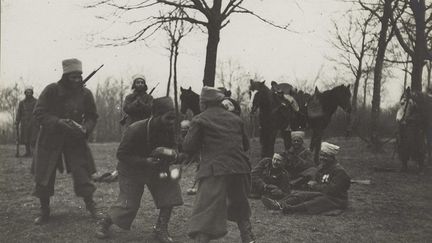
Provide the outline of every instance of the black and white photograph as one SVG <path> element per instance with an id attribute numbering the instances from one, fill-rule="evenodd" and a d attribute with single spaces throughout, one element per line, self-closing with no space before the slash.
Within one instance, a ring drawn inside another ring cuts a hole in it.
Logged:
<path id="1" fill-rule="evenodd" d="M 431 242 L 432 233 L 432 0 L 0 0 L 0 219 L 0 242 L 143 242 L 156 243 L 379 242 Z"/>

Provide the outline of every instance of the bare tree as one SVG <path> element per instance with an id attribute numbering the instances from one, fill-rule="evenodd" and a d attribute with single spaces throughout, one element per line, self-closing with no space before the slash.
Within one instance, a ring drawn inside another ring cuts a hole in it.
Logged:
<path id="1" fill-rule="evenodd" d="M 372 104 L 371 119 L 371 128 L 370 133 L 371 142 L 375 149 L 380 149 L 382 144 L 379 138 L 378 132 L 379 128 L 378 124 L 381 111 L 381 100 L 382 78 L 382 73 L 384 65 L 385 57 L 386 50 L 389 42 L 394 33 L 394 28 L 392 28 L 391 19 L 394 9 L 392 5 L 395 0 L 381 0 L 377 3 L 369 4 L 371 3 L 366 3 L 361 0 L 358 1 L 361 7 L 366 10 L 379 20 L 381 24 L 377 44 L 377 50 L 375 59 L 374 64 L 374 75 Z"/>
<path id="2" fill-rule="evenodd" d="M 100 0 L 95 3 L 87 5 L 86 8 L 105 7 L 110 7 L 114 9 L 113 16 L 118 17 L 127 12 L 142 10 L 146 10 L 150 11 L 159 10 L 159 16 L 150 15 L 144 18 L 130 21 L 129 24 L 139 24 L 139 30 L 132 35 L 114 39 L 114 45 L 124 45 L 145 39 L 163 27 L 165 23 L 178 20 L 186 21 L 206 30 L 208 35 L 205 66 L 204 71 L 203 84 L 209 86 L 214 86 L 218 45 L 220 40 L 220 32 L 224 27 L 230 23 L 230 17 L 235 14 L 246 14 L 251 15 L 268 24 L 274 27 L 288 30 L 288 25 L 278 25 L 262 17 L 244 6 L 244 0 L 213 0 L 211 6 L 209 0 L 154 0 L 134 1 L 106 0 Z M 184 15 L 180 16 L 173 14 L 180 9 Z"/>
<path id="3" fill-rule="evenodd" d="M 373 14 L 369 13 L 365 16 L 358 15 L 356 18 L 352 13 L 348 17 L 349 23 L 347 29 L 341 29 L 340 25 L 334 20 L 335 35 L 336 39 L 332 41 L 332 45 L 340 51 L 336 59 L 332 59 L 332 60 L 346 67 L 354 76 L 352 103 L 353 112 L 355 113 L 357 109 L 358 92 L 360 81 L 365 71 L 372 62 L 372 55 L 367 55 L 369 51 L 372 52 L 375 47 L 375 39 L 370 30 L 374 28 L 376 24 L 373 21 Z"/>
<path id="4" fill-rule="evenodd" d="M 424 0 L 398 0 L 394 3 L 397 7 L 391 17 L 394 19 L 396 14 L 402 16 L 396 21 L 394 21 L 394 28 L 397 39 L 401 46 L 408 54 L 412 58 L 411 88 L 417 91 L 421 91 L 422 87 L 422 80 L 423 68 L 426 63 L 425 60 L 432 61 L 432 45 L 428 47 L 428 42 L 432 33 L 432 2 L 429 1 L 427 6 Z M 426 18 L 427 12 L 430 15 Z"/>
<path id="5" fill-rule="evenodd" d="M 11 120 L 11 124 L 15 123 L 16 113 L 20 99 L 20 96 L 23 92 L 19 87 L 17 83 L 16 82 L 13 86 L 0 89 L 0 111 L 3 112 L 7 112 L 9 115 Z"/>

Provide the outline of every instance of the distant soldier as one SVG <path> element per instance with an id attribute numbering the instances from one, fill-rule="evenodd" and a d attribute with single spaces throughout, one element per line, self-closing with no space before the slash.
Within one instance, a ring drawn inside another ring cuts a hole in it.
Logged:
<path id="1" fill-rule="evenodd" d="M 315 180 L 309 181 L 308 184 L 311 191 L 293 193 L 280 200 L 275 200 L 268 198 L 263 198 L 262 201 L 267 208 L 274 210 L 282 210 L 284 214 L 288 214 L 296 212 L 304 212 L 312 214 L 317 214 L 338 209 L 345 209 L 348 205 L 348 190 L 350 186 L 350 178 L 342 167 L 336 162 L 335 155 L 339 152 L 339 147 L 335 145 L 323 142 L 321 148 L 319 160 L 320 160 L 320 167 Z"/>
<path id="2" fill-rule="evenodd" d="M 248 199 L 248 195 L 250 191 L 250 173 L 251 169 L 248 157 L 245 152 L 249 149 L 249 141 L 245 131 L 244 124 L 241 118 L 221 106 L 221 101 L 226 97 L 221 91 L 212 87 L 203 87 L 200 98 L 200 107 L 203 112 L 196 116 L 192 120 L 190 129 L 185 138 L 183 145 L 183 150 L 191 155 L 200 154 L 199 168 L 196 177 L 198 181 L 198 189 L 192 215 L 189 221 L 189 230 L 188 235 L 197 242 L 204 243 L 224 236 L 227 232 L 227 219 L 236 222 L 240 231 L 242 242 L 254 242 L 254 237 L 250 220 L 251 211 Z"/>
<path id="3" fill-rule="evenodd" d="M 33 87 L 26 87 L 24 93 L 26 98 L 19 102 L 19 104 L 16 116 L 16 121 L 15 123 L 20 132 L 19 133 L 20 137 L 18 139 L 20 144 L 24 144 L 26 149 L 24 157 L 28 157 L 32 155 L 32 151 L 36 142 L 37 135 L 39 128 L 37 122 L 33 116 L 33 111 L 37 101 L 37 99 L 33 97 Z"/>
<path id="4" fill-rule="evenodd" d="M 258 163 L 253 169 L 251 174 L 252 178 L 252 189 L 251 198 L 261 198 L 261 196 L 265 196 L 274 199 L 280 199 L 289 194 L 291 189 L 290 184 L 290 178 L 288 173 L 285 168 L 287 163 L 286 158 L 281 155 L 282 154 L 275 153 L 271 159 L 267 157 L 262 159 Z"/>
<path id="5" fill-rule="evenodd" d="M 35 177 L 35 189 L 33 195 L 40 199 L 41 209 L 41 214 L 35 221 L 36 224 L 42 224 L 48 222 L 50 215 L 50 198 L 54 193 L 54 186 L 57 169 L 63 171 L 63 161 L 66 165 L 67 171 L 72 173 L 74 189 L 76 195 L 83 198 L 87 209 L 93 217 L 97 217 L 96 204 L 93 200 L 93 194 L 96 189 L 91 180 L 91 175 L 96 172 L 95 164 L 89 147 L 87 143 L 87 138 L 94 129 L 98 117 L 95 103 L 93 95 L 91 91 L 83 86 L 82 71 L 82 63 L 77 59 L 68 59 L 62 61 L 63 69 L 63 74 L 60 80 L 56 83 L 52 83 L 45 87 L 40 96 L 34 110 L 34 115 L 41 125 L 41 129 L 36 146 L 34 159 L 32 167 L 32 171 Z"/>
<path id="6" fill-rule="evenodd" d="M 315 176 L 317 169 L 313 160 L 313 156 L 312 152 L 308 149 L 304 147 L 304 139 L 305 133 L 302 131 L 292 131 L 291 134 L 292 142 L 292 146 L 289 150 L 285 152 L 287 163 L 285 168 L 289 174 L 290 178 L 290 183 L 294 189 L 304 189 L 305 186 L 307 186 L 307 182 L 315 178 Z"/>
<path id="7" fill-rule="evenodd" d="M 125 127 L 126 127 L 133 123 L 137 121 L 146 119 L 151 116 L 151 110 L 153 98 L 150 94 L 147 93 L 148 88 L 145 77 L 142 75 L 137 74 L 132 77 L 133 81 L 132 88 L 133 92 L 126 96 L 124 103 L 123 110 L 126 114 L 125 121 Z"/>

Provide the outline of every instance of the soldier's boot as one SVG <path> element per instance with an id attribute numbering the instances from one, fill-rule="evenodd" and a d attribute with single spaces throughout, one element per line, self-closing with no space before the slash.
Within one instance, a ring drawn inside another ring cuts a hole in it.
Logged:
<path id="1" fill-rule="evenodd" d="M 106 216 L 102 218 L 97 222 L 96 235 L 96 237 L 100 239 L 105 239 L 109 237 L 109 229 L 112 224 L 113 224 L 112 219 L 108 216 Z"/>
<path id="2" fill-rule="evenodd" d="M 175 242 L 171 237 L 168 232 L 168 224 L 171 216 L 172 208 L 170 207 L 168 208 L 161 208 L 159 214 L 159 216 L 157 222 L 155 226 L 153 226 L 153 230 L 158 241 L 162 243 L 171 243 Z"/>
<path id="3" fill-rule="evenodd" d="M 47 198 L 40 198 L 40 202 L 41 206 L 40 210 L 40 214 L 34 221 L 34 222 L 36 225 L 40 225 L 44 224 L 48 222 L 50 217 L 50 206 L 49 208 L 50 201 L 49 197 Z"/>
<path id="4" fill-rule="evenodd" d="M 208 243 L 210 242 L 210 238 L 207 234 L 201 233 L 197 234 L 194 238 L 194 242 L 197 243 Z"/>
<path id="5" fill-rule="evenodd" d="M 92 218 L 96 219 L 100 219 L 101 217 L 99 210 L 98 210 L 96 202 L 95 203 L 91 195 L 90 197 L 85 197 L 84 200 L 86 206 L 86 210 L 91 214 Z"/>
<path id="6" fill-rule="evenodd" d="M 255 243 L 255 237 L 252 231 L 252 227 L 251 223 L 249 219 L 245 220 L 244 220 L 237 222 L 237 223 L 240 233 L 242 243 Z"/>
<path id="7" fill-rule="evenodd" d="M 302 203 L 294 206 L 290 205 L 284 205 L 282 209 L 282 213 L 285 214 L 291 214 L 297 212 L 303 212 L 307 211 L 307 210 L 306 206 Z"/>

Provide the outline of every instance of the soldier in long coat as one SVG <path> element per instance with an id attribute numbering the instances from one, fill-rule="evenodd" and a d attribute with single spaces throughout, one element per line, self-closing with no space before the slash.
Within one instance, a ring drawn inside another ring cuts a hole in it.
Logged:
<path id="1" fill-rule="evenodd" d="M 183 150 L 191 155 L 196 154 L 200 155 L 199 167 L 196 177 L 198 181 L 198 189 L 192 214 L 188 226 L 189 236 L 197 242 L 205 242 L 222 237 L 227 233 L 227 219 L 236 222 L 239 228 L 242 242 L 254 242 L 250 220 L 251 211 L 248 200 L 248 196 L 250 188 L 250 175 L 251 167 L 246 152 L 249 148 L 249 141 L 245 131 L 243 122 L 239 116 L 222 107 L 221 102 L 225 97 L 220 90 L 210 87 L 203 87 L 200 98 L 200 105 L 203 112 L 193 118 L 188 132 L 183 143 Z"/>
<path id="2" fill-rule="evenodd" d="M 36 224 L 41 224 L 49 221 L 50 211 L 49 205 L 50 198 L 54 193 L 54 186 L 57 169 L 63 171 L 63 161 L 66 165 L 67 171 L 72 173 L 75 194 L 83 198 L 87 209 L 95 218 L 96 214 L 96 208 L 93 199 L 93 194 L 96 188 L 91 181 L 91 175 L 96 172 L 94 161 L 89 147 L 86 140 L 88 136 L 94 128 L 98 117 L 93 96 L 90 90 L 84 87 L 82 81 L 82 63 L 77 59 L 67 59 L 62 62 L 63 68 L 63 75 L 60 81 L 56 83 L 52 83 L 45 87 L 40 96 L 34 110 L 34 115 L 41 125 L 41 130 L 37 141 L 32 170 L 35 181 L 35 189 L 33 195 L 40 199 L 41 207 L 41 214 L 35 221 Z"/>
<path id="3" fill-rule="evenodd" d="M 20 134 L 19 132 L 20 137 L 18 139 L 20 144 L 24 144 L 26 151 L 24 155 L 26 157 L 32 155 L 32 151 L 34 147 L 38 133 L 39 127 L 33 116 L 33 111 L 37 101 L 37 99 L 33 97 L 33 87 L 27 87 L 24 92 L 26 98 L 19 102 L 15 123 L 19 128 Z"/>
<path id="4" fill-rule="evenodd" d="M 267 208 L 274 210 L 282 210 L 283 213 L 288 214 L 296 212 L 303 212 L 311 214 L 317 214 L 338 209 L 345 209 L 348 205 L 348 190 L 350 186 L 350 178 L 342 167 L 336 161 L 335 156 L 339 150 L 338 146 L 324 142 L 321 144 L 320 161 L 320 168 L 316 176 L 316 180 L 308 182 L 311 191 L 293 193 L 290 195 L 280 200 L 275 200 L 268 198 L 263 198 L 262 201 Z"/>
<path id="5" fill-rule="evenodd" d="M 284 153 L 287 162 L 285 168 L 289 174 L 290 178 L 290 183 L 294 189 L 304 189 L 305 186 L 307 186 L 307 182 L 314 179 L 317 169 L 313 160 L 313 156 L 312 152 L 308 149 L 304 147 L 304 139 L 305 133 L 302 131 L 292 131 L 291 134 L 292 142 L 292 146 L 289 150 Z"/>
<path id="6" fill-rule="evenodd" d="M 173 207 L 178 206 L 183 204 L 179 182 L 167 178 L 163 179 L 159 178 L 159 169 L 160 161 L 151 152 L 158 147 L 163 147 L 174 148 L 176 144 L 174 136 L 174 127 L 175 115 L 173 102 L 171 98 L 167 97 L 154 99 L 152 111 L 152 115 L 149 119 L 138 121 L 132 124 L 126 129 L 117 151 L 118 164 L 117 169 L 119 173 L 119 187 L 120 191 L 117 202 L 111 208 L 108 214 L 104 218 L 99 221 L 96 236 L 99 238 L 105 238 L 109 237 L 109 228 L 113 223 L 123 229 L 129 230 L 139 208 L 145 184 L 150 191 L 156 207 L 160 210 L 157 222 L 154 227 L 154 231 L 158 240 L 165 243 L 174 242 L 168 233 L 168 225 Z"/>
<path id="7" fill-rule="evenodd" d="M 148 88 L 145 77 L 142 75 L 135 75 L 132 77 L 133 81 L 132 88 L 133 92 L 126 96 L 124 103 L 123 110 L 126 115 L 125 127 L 127 127 L 131 124 L 137 121 L 146 119 L 151 116 L 151 110 L 153 98 L 150 94 L 147 93 Z"/>

